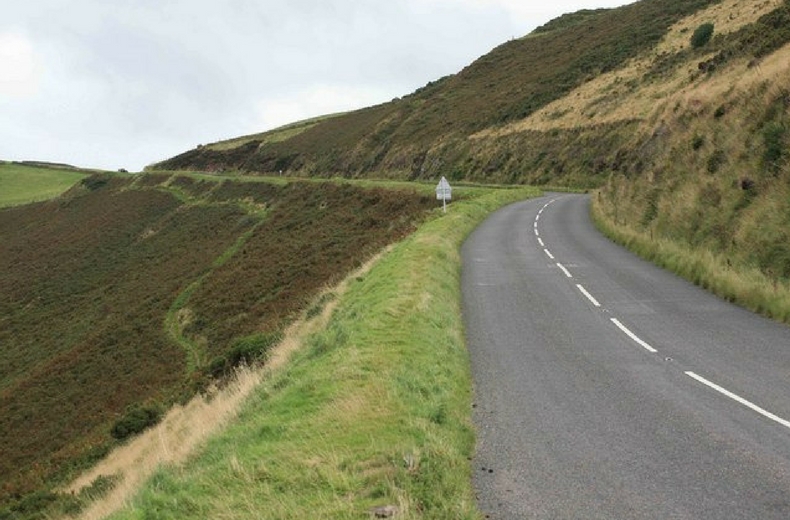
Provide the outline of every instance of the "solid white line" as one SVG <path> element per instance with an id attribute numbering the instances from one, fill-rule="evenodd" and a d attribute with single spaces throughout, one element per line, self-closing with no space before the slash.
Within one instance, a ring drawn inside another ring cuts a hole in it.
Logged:
<path id="1" fill-rule="evenodd" d="M 694 373 L 689 371 L 684 374 L 713 389 L 758 413 L 790 429 L 790 422 L 767 411 L 739 396 L 717 385 Z"/>
<path id="2" fill-rule="evenodd" d="M 612 318 L 611 321 L 623 332 L 627 335 L 638 344 L 647 350 L 652 353 L 657 353 L 657 350 L 642 340 L 621 323 L 618 319 Z"/>
<path id="3" fill-rule="evenodd" d="M 549 258 L 553 260 L 555 259 L 555 258 L 552 254 L 548 249 L 544 249 L 544 251 Z"/>
<path id="4" fill-rule="evenodd" d="M 600 303 L 580 284 L 577 284 L 577 288 L 581 291 L 584 296 L 586 296 L 595 307 L 601 307 Z"/>
<path id="5" fill-rule="evenodd" d="M 557 263 L 557 265 L 563 272 L 566 276 L 568 278 L 573 278 L 572 274 L 560 263 Z"/>
<path id="6" fill-rule="evenodd" d="M 545 247 L 545 243 L 543 241 L 540 237 L 538 237 L 538 241 L 541 247 Z"/>

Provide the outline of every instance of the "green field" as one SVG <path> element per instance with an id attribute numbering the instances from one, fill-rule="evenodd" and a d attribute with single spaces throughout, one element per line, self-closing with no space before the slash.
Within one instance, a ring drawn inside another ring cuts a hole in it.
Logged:
<path id="1" fill-rule="evenodd" d="M 85 173 L 63 169 L 39 167 L 8 163 L 0 163 L 0 208 L 19 205 L 38 201 L 47 200 L 57 196 L 64 192 L 80 180 L 86 177 Z"/>

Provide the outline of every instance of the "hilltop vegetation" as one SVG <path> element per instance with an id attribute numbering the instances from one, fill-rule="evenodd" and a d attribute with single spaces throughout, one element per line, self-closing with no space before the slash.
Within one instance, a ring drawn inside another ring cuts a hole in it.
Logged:
<path id="1" fill-rule="evenodd" d="M 77 467 L 98 458 L 117 441 L 155 421 L 168 405 L 189 397 L 240 362 L 258 360 L 280 336 L 285 326 L 324 288 L 389 243 L 406 236 L 436 203 L 431 198 L 409 191 L 357 187 L 340 183 L 205 181 L 187 176 L 155 175 L 131 176 L 93 175 L 53 201 L 0 210 L 0 345 L 0 441 L 5 455 L 0 460 L 0 500 L 19 512 L 57 498 L 53 494 L 29 494 L 47 488 Z"/>

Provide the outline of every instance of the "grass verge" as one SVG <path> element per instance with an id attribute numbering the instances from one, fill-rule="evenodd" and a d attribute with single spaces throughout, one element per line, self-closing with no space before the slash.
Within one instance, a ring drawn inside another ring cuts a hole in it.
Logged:
<path id="1" fill-rule="evenodd" d="M 353 279 L 324 329 L 307 338 L 288 364 L 271 375 L 253 393 L 234 422 L 185 464 L 160 467 L 128 507 L 111 518 L 368 518 L 371 508 L 390 505 L 398 507 L 400 518 L 480 518 L 471 487 L 470 460 L 475 445 L 471 417 L 471 377 L 460 312 L 460 245 L 471 230 L 494 210 L 510 202 L 537 195 L 535 189 L 493 190 L 452 204 L 448 214 L 435 217 L 377 262 L 367 274 Z"/>
<path id="2" fill-rule="evenodd" d="M 705 249 L 695 249 L 665 238 L 653 237 L 636 231 L 624 225 L 619 225 L 606 215 L 594 196 L 591 208 L 592 217 L 599 230 L 612 240 L 622 245 L 643 258 L 671 271 L 726 300 L 780 322 L 790 324 L 790 280 L 771 280 L 758 269 L 734 264 L 723 257 Z"/>

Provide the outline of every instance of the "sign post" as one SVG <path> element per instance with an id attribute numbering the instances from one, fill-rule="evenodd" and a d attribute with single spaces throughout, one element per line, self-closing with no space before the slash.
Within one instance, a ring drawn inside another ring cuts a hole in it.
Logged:
<path id="1" fill-rule="evenodd" d="M 451 199 L 452 188 L 446 178 L 443 175 L 436 188 L 437 200 L 443 200 L 443 210 L 446 214 L 446 201 Z"/>

